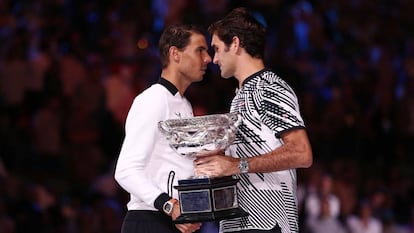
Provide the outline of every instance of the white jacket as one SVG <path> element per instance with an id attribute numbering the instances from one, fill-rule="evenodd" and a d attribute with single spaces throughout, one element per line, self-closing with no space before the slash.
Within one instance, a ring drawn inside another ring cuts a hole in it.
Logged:
<path id="1" fill-rule="evenodd" d="M 125 136 L 116 166 L 115 174 L 115 178 L 119 185 L 130 194 L 130 200 L 127 206 L 128 210 L 155 210 L 154 203 L 155 199 L 162 193 L 167 193 L 171 196 L 178 199 L 178 194 L 177 190 L 173 188 L 173 194 L 167 192 L 171 187 L 169 176 L 170 170 L 175 173 L 172 185 L 177 185 L 179 179 L 186 179 L 193 175 L 194 170 L 193 165 L 193 160 L 180 156 L 169 146 L 167 141 L 158 128 L 158 122 L 163 120 L 192 117 L 193 114 L 191 105 L 187 99 L 179 94 L 175 87 L 166 80 L 162 80 L 163 82 L 155 84 L 148 88 L 135 98 L 127 117 L 125 127 Z"/>

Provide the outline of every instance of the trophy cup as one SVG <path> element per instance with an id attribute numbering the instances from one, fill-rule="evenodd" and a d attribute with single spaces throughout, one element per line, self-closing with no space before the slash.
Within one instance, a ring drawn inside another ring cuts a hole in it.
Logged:
<path id="1" fill-rule="evenodd" d="M 245 216 L 249 214 L 238 206 L 236 185 L 239 180 L 231 176 L 216 178 L 195 175 L 187 179 L 178 180 L 178 185 L 174 186 L 178 191 L 181 214 L 174 222 L 181 223 L 215 221 Z M 239 121 L 239 115 L 235 113 L 229 113 L 225 114 L 217 114 L 181 119 L 172 119 L 159 122 L 158 126 L 163 135 L 167 138 L 171 147 L 181 156 L 189 157 L 194 159 L 200 156 L 207 156 L 208 152 L 225 149 L 233 142 Z"/>

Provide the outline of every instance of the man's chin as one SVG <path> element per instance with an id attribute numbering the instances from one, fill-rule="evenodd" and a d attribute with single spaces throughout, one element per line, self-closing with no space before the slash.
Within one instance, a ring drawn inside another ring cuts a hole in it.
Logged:
<path id="1" fill-rule="evenodd" d="M 202 76 L 198 78 L 193 82 L 199 82 L 203 80 L 204 78 L 204 76 Z"/>
<path id="2" fill-rule="evenodd" d="M 221 74 L 221 77 L 225 79 L 228 79 L 232 77 L 231 75 Z"/>

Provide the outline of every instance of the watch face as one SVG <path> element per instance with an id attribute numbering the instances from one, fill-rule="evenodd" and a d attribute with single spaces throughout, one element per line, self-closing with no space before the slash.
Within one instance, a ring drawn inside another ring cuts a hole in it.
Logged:
<path id="1" fill-rule="evenodd" d="M 167 203 L 165 206 L 164 211 L 168 213 L 170 213 L 172 209 L 172 205 L 173 206 L 171 203 Z"/>
<path id="2" fill-rule="evenodd" d="M 247 173 L 249 168 L 248 161 L 245 159 L 241 159 L 240 161 L 239 168 L 241 173 Z"/>
<path id="3" fill-rule="evenodd" d="M 170 201 L 168 201 L 164 204 L 163 209 L 163 210 L 167 215 L 171 215 L 173 209 L 174 203 Z"/>

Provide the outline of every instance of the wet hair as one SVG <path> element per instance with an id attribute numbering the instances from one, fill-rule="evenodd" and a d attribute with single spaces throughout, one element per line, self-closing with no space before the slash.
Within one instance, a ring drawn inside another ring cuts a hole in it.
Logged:
<path id="1" fill-rule="evenodd" d="M 168 26 L 164 29 L 160 37 L 159 42 L 159 46 L 161 63 L 163 68 L 167 67 L 169 63 L 169 51 L 170 47 L 174 46 L 178 48 L 179 50 L 183 50 L 190 42 L 190 38 L 192 34 L 197 33 L 197 34 L 206 35 L 203 31 L 199 26 L 191 24 L 176 24 Z"/>
<path id="2" fill-rule="evenodd" d="M 240 41 L 240 46 L 245 49 L 247 53 L 253 57 L 264 59 L 264 51 L 266 40 L 266 29 L 247 9 L 243 7 L 239 7 L 234 9 L 227 15 L 223 18 L 215 22 L 208 27 L 208 32 L 212 34 L 216 34 L 225 44 L 226 46 L 230 46 L 233 40 L 234 35 L 238 37 Z"/>

